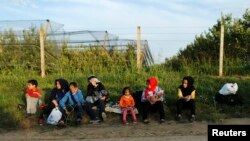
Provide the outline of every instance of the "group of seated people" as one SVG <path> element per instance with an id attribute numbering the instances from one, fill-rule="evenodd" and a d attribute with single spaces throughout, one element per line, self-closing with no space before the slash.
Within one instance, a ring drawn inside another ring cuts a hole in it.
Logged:
<path id="1" fill-rule="evenodd" d="M 60 125 L 64 125 L 67 116 L 70 112 L 74 111 L 76 118 L 77 123 L 81 123 L 84 109 L 83 104 L 86 108 L 86 112 L 90 118 L 90 123 L 98 123 L 105 120 L 107 116 L 105 112 L 105 105 L 109 98 L 109 95 L 103 84 L 94 76 L 89 76 L 88 79 L 87 94 L 86 98 L 83 97 L 83 93 L 78 87 L 76 82 L 72 82 L 68 83 L 68 81 L 64 79 L 59 79 L 55 80 L 55 86 L 51 92 L 49 96 L 49 100 L 45 108 L 43 108 L 42 113 L 39 117 L 39 124 L 43 124 L 44 115 L 49 115 L 54 108 L 58 109 L 62 114 L 61 118 L 58 123 Z M 140 95 L 141 112 L 143 123 L 147 124 L 149 121 L 148 114 L 151 109 L 153 109 L 159 112 L 159 122 L 161 123 L 165 122 L 164 101 L 164 92 L 158 85 L 158 81 L 156 77 L 151 77 L 146 80 L 146 87 Z M 194 81 L 192 77 L 187 76 L 183 78 L 182 83 L 178 88 L 178 92 L 177 111 L 176 116 L 177 120 L 181 120 L 182 109 L 185 107 L 189 107 L 191 112 L 190 120 L 195 120 L 195 88 L 193 85 Z M 134 111 L 135 107 L 135 100 L 132 94 L 132 91 L 130 87 L 123 87 L 122 95 L 119 101 L 119 105 L 122 112 L 122 120 L 124 124 L 128 125 L 127 117 L 127 113 L 130 112 L 133 120 L 133 124 L 137 123 L 136 115 Z M 34 115 L 37 110 L 37 104 L 39 100 L 42 96 L 41 90 L 37 87 L 39 83 L 35 80 L 29 80 L 28 83 L 25 96 L 26 96 L 27 108 L 27 116 Z M 93 106 L 97 106 L 99 110 L 99 116 L 97 116 L 95 111 L 93 110 Z"/>

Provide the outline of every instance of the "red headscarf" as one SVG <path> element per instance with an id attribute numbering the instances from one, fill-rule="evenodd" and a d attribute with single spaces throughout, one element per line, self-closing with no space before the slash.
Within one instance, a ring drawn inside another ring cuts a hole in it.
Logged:
<path id="1" fill-rule="evenodd" d="M 144 95 L 146 99 L 148 96 L 148 94 L 150 91 L 154 93 L 152 94 L 155 94 L 157 85 L 158 85 L 158 81 L 155 77 L 151 77 L 147 79 L 148 84 L 149 82 L 150 87 L 149 89 L 148 85 L 145 91 L 145 95 Z"/>

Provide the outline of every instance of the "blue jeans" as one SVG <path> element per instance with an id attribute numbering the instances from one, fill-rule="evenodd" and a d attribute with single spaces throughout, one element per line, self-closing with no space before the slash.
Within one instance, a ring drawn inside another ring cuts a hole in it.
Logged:
<path id="1" fill-rule="evenodd" d="M 104 105 L 104 101 L 102 100 L 98 100 L 93 103 L 87 102 L 86 103 L 86 110 L 88 115 L 90 116 L 91 120 L 96 120 L 97 118 L 95 113 L 92 108 L 93 106 L 97 106 L 99 109 L 99 114 L 101 115 L 102 112 L 105 112 Z"/>

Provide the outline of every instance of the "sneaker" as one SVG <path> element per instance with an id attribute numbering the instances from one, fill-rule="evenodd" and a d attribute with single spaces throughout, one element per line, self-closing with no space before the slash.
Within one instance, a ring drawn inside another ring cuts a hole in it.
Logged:
<path id="1" fill-rule="evenodd" d="M 195 115 L 192 115 L 190 119 L 191 122 L 195 121 Z"/>
<path id="2" fill-rule="evenodd" d="M 165 119 L 160 119 L 160 123 L 164 123 L 165 121 Z"/>
<path id="3" fill-rule="evenodd" d="M 107 116 L 105 112 L 102 112 L 101 116 L 102 116 L 103 121 L 106 121 Z"/>
<path id="4" fill-rule="evenodd" d="M 149 120 L 147 119 L 146 119 L 142 121 L 144 122 L 142 123 L 149 124 Z"/>
<path id="5" fill-rule="evenodd" d="M 65 126 L 65 124 L 63 120 L 60 120 L 58 123 L 59 126 Z"/>
<path id="6" fill-rule="evenodd" d="M 176 120 L 179 121 L 182 119 L 181 113 L 180 115 L 179 113 L 176 117 Z"/>
<path id="7" fill-rule="evenodd" d="M 126 125 L 130 124 L 126 121 L 124 121 L 122 122 Z"/>
<path id="8" fill-rule="evenodd" d="M 90 120 L 90 123 L 95 124 L 97 124 L 101 121 L 97 119 L 95 120 Z"/>
<path id="9" fill-rule="evenodd" d="M 82 120 L 83 119 L 78 118 L 77 121 L 78 124 L 81 124 Z"/>
<path id="10" fill-rule="evenodd" d="M 45 121 L 41 118 L 39 118 L 38 123 L 41 127 L 42 126 L 44 122 Z"/>

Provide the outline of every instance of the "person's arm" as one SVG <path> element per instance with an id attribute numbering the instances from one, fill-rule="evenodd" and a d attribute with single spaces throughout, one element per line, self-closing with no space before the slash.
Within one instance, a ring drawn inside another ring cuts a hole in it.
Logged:
<path id="1" fill-rule="evenodd" d="M 142 102 L 148 101 L 147 100 L 145 97 L 145 88 L 144 91 L 142 92 L 141 99 Z"/>
<path id="2" fill-rule="evenodd" d="M 79 91 L 78 93 L 79 97 L 78 95 L 79 98 L 79 101 L 81 105 L 84 103 L 83 95 L 81 90 L 77 90 Z"/>
<path id="3" fill-rule="evenodd" d="M 195 90 L 193 90 L 191 94 L 191 99 L 195 99 Z"/>
<path id="4" fill-rule="evenodd" d="M 126 107 L 122 96 L 119 102 L 119 106 L 122 108 Z"/>
<path id="5" fill-rule="evenodd" d="M 134 107 L 135 106 L 135 102 L 133 97 L 131 95 L 131 106 Z"/>
<path id="6" fill-rule="evenodd" d="M 88 84 L 87 89 L 87 96 L 93 96 L 94 92 L 93 91 L 93 86 L 90 84 Z"/>
<path id="7" fill-rule="evenodd" d="M 69 94 L 71 93 L 67 92 L 64 96 L 59 102 L 61 107 L 65 110 L 66 110 L 66 105 L 65 104 L 69 97 Z"/>
<path id="8" fill-rule="evenodd" d="M 58 107 L 59 104 L 58 104 L 56 96 L 56 91 L 53 89 L 51 92 L 50 97 L 50 101 L 48 101 L 53 103 L 55 107 Z"/>
<path id="9" fill-rule="evenodd" d="M 32 93 L 34 94 L 39 98 L 43 97 L 42 96 L 42 93 L 40 89 L 39 88 L 35 88 L 38 90 Z"/>
<path id="10" fill-rule="evenodd" d="M 181 99 L 183 98 L 183 96 L 182 92 L 180 88 L 178 88 L 178 98 Z"/>
<path id="11" fill-rule="evenodd" d="M 27 93 L 29 93 L 29 89 L 27 88 L 26 88 L 25 92 L 25 96 L 26 98 L 29 94 Z"/>

